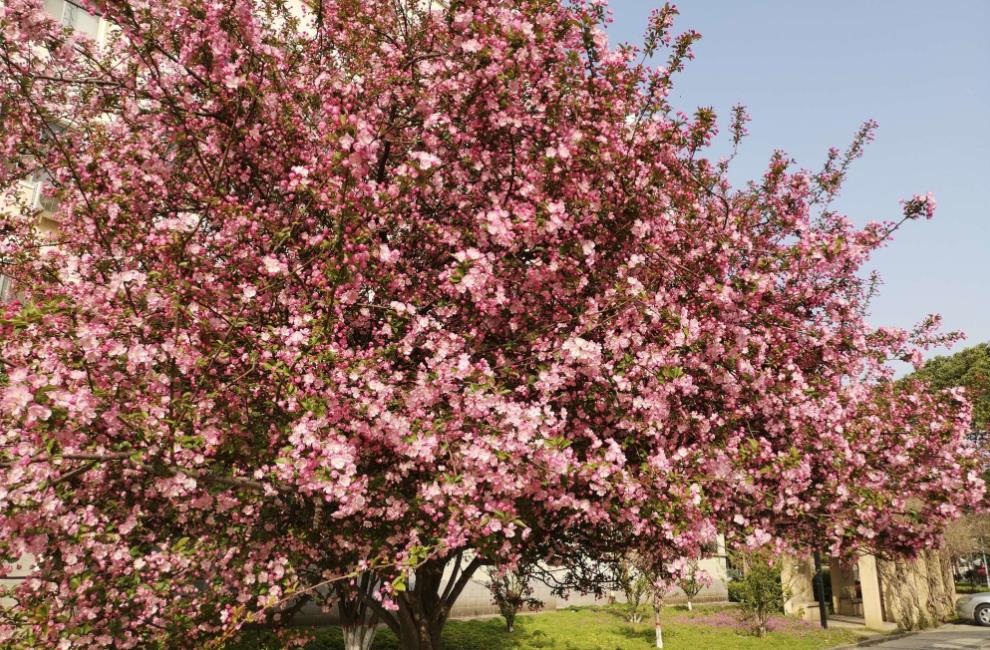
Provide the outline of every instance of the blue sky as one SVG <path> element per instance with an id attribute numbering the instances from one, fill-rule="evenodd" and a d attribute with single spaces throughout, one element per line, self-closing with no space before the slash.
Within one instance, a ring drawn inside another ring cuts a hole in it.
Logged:
<path id="1" fill-rule="evenodd" d="M 753 119 L 732 176 L 737 181 L 760 176 L 772 150 L 783 149 L 805 167 L 819 169 L 829 146 L 845 147 L 860 124 L 871 117 L 879 122 L 877 137 L 853 168 L 836 208 L 861 225 L 869 220 L 897 217 L 900 200 L 915 193 L 934 192 L 940 209 L 933 221 L 907 223 L 889 246 L 875 255 L 872 267 L 881 273 L 885 284 L 872 306 L 871 321 L 878 325 L 912 326 L 930 312 L 942 313 L 946 328 L 966 331 L 969 339 L 955 349 L 990 339 L 990 23 L 990 0 L 948 0 L 938 3 L 909 0 L 833 0 L 826 2 L 783 0 L 683 0 L 676 30 L 696 29 L 703 37 L 695 48 L 696 58 L 676 80 L 672 102 L 687 113 L 697 106 L 713 106 L 724 125 L 732 104 L 745 103 Z M 649 11 L 663 3 L 656 0 L 610 0 L 614 21 L 609 31 L 611 42 L 640 42 Z"/>

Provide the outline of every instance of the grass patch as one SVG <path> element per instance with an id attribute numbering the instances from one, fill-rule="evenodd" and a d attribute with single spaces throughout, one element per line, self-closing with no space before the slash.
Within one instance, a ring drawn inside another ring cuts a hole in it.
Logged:
<path id="1" fill-rule="evenodd" d="M 447 650 L 647 650 L 655 646 L 651 613 L 642 624 L 627 624 L 617 609 L 605 607 L 567 609 L 517 617 L 515 633 L 506 632 L 501 618 L 448 622 L 444 635 Z M 690 613 L 682 608 L 665 608 L 664 613 L 664 640 L 666 650 L 821 650 L 856 640 L 858 635 L 849 630 L 822 630 L 814 625 L 791 618 L 775 617 L 771 622 L 769 634 L 762 639 L 749 635 L 738 619 L 738 612 L 734 607 L 700 606 Z M 228 646 L 228 650 L 280 650 L 283 646 L 270 634 L 250 633 Z M 343 644 L 339 629 L 328 629 L 318 632 L 315 639 L 305 646 L 306 650 L 342 650 Z M 381 629 L 375 641 L 374 650 L 398 650 L 396 639 L 388 629 Z"/>

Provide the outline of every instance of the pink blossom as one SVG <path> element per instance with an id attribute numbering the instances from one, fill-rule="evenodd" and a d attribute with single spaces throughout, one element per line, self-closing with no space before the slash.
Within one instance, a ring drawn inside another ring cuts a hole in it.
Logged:
<path id="1" fill-rule="evenodd" d="M 416 162 L 419 168 L 423 170 L 428 170 L 440 164 L 441 160 L 435 155 L 431 153 L 423 151 L 414 151 L 409 154 Z"/>
<path id="2" fill-rule="evenodd" d="M 21 411 L 30 403 L 33 398 L 33 394 L 27 386 L 18 383 L 9 386 L 3 390 L 3 396 L 1 404 L 3 409 L 16 413 Z"/>
<path id="3" fill-rule="evenodd" d="M 265 270 L 270 275 L 279 275 L 285 273 L 287 269 L 286 264 L 280 260 L 272 256 L 266 256 L 261 259 Z"/>

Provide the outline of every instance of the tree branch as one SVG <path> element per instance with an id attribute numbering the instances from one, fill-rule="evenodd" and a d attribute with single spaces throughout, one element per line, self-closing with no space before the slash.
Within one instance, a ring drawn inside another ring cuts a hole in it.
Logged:
<path id="1" fill-rule="evenodd" d="M 359 598 L 398 636 L 400 633 L 400 626 L 398 620 L 393 612 L 385 609 L 380 602 L 376 601 L 372 595 L 367 593 L 363 590 L 358 590 Z"/>
<path id="2" fill-rule="evenodd" d="M 448 612 L 470 580 L 473 576 L 474 572 L 485 563 L 480 557 L 475 557 L 465 568 L 460 577 L 454 585 L 454 589 L 449 592 L 449 586 L 442 603 L 446 611 Z"/>
<path id="3" fill-rule="evenodd" d="M 453 569 L 447 584 L 441 597 L 441 602 L 445 602 L 453 585 L 457 579 L 463 557 L 463 550 L 457 553 Z"/>

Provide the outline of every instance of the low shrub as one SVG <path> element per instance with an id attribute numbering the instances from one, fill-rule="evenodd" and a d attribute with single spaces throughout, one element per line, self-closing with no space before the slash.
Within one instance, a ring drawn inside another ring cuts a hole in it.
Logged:
<path id="1" fill-rule="evenodd" d="M 741 602 L 741 595 L 743 588 L 742 580 L 732 580 L 727 583 L 728 600 L 731 602 Z"/>

